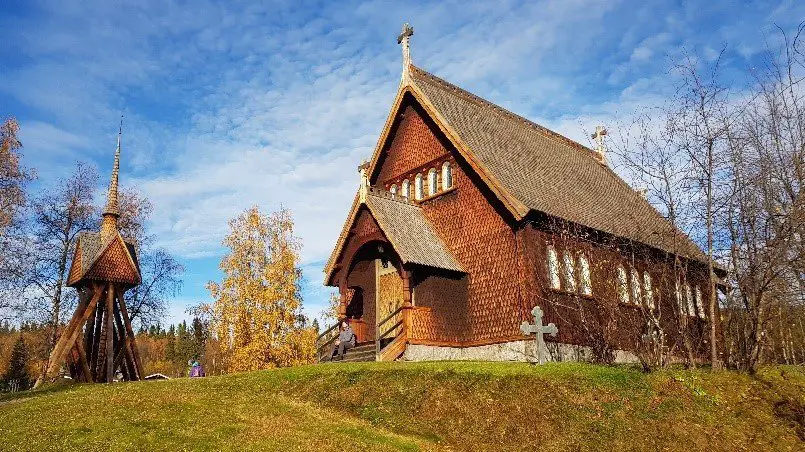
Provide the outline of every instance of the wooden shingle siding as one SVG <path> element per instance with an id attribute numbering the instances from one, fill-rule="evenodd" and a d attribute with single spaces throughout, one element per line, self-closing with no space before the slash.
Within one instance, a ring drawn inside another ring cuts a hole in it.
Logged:
<path id="1" fill-rule="evenodd" d="M 446 148 L 432 132 L 425 119 L 423 110 L 416 104 L 408 103 L 403 110 L 403 118 L 399 123 L 388 147 L 382 155 L 382 163 L 376 177 L 372 179 L 372 184 L 382 186 L 389 185 L 394 181 L 408 175 L 413 188 L 414 170 L 420 170 L 425 178 L 427 171 L 427 164 L 435 161 L 449 153 Z"/>
<path id="2" fill-rule="evenodd" d="M 468 278 L 465 274 L 460 277 L 450 275 L 428 274 L 421 280 L 417 280 L 415 288 L 415 312 L 412 318 L 412 330 L 409 335 L 412 341 L 422 344 L 444 342 L 460 343 L 466 340 L 468 327 L 467 316 L 467 294 Z"/>
<path id="3" fill-rule="evenodd" d="M 422 299 L 435 308 L 429 317 L 442 326 L 447 325 L 449 320 L 457 320 L 456 325 L 445 330 L 434 325 L 419 325 L 433 341 L 462 341 L 470 339 L 482 340 L 507 335 L 517 334 L 521 308 L 517 292 L 514 240 L 511 228 L 494 207 L 490 198 L 478 186 L 478 179 L 468 174 L 469 166 L 459 163 L 453 165 L 453 181 L 454 191 L 421 204 L 422 212 L 436 233 L 467 274 L 466 289 L 455 293 L 437 287 L 436 279 L 425 280 L 415 288 L 417 307 Z M 408 106 L 402 125 L 396 131 L 386 157 L 378 171 L 379 179 L 396 177 L 435 159 L 456 158 L 456 151 L 445 146 L 446 140 L 428 119 L 420 117 L 421 108 Z M 414 134 L 415 140 L 400 136 L 408 133 Z"/>

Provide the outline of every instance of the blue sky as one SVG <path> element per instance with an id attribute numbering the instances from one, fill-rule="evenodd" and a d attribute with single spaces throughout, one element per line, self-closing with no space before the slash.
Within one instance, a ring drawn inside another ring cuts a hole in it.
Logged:
<path id="1" fill-rule="evenodd" d="M 805 1 L 760 2 L 712 1 L 696 2 L 564 1 L 417 2 L 411 1 L 334 2 L 84 1 L 3 0 L 0 9 L 0 116 L 16 115 L 21 125 L 25 164 L 38 169 L 40 187 L 69 172 L 76 160 L 92 161 L 106 178 L 111 166 L 119 115 L 126 115 L 121 184 L 138 187 L 156 206 L 151 226 L 160 245 L 175 254 L 186 267 L 183 291 L 172 301 L 168 322 L 182 318 L 185 306 L 208 300 L 205 282 L 221 277 L 217 268 L 228 219 L 255 203 L 266 212 L 283 205 L 294 211 L 298 233 L 303 241 L 304 303 L 307 314 L 316 315 L 324 306 L 330 289 L 323 288 L 321 270 L 342 225 L 358 183 L 357 164 L 371 154 L 400 80 L 401 58 L 395 39 L 404 21 L 415 27 L 410 50 L 415 64 L 530 119 L 589 145 L 588 132 L 598 124 L 613 124 L 635 110 L 656 105 L 675 85 L 670 69 L 686 51 L 702 61 L 712 60 L 726 46 L 723 64 L 737 89 L 749 82 L 745 73 L 759 62 L 766 45 L 776 46 L 775 24 L 789 31 L 805 16 Z"/>

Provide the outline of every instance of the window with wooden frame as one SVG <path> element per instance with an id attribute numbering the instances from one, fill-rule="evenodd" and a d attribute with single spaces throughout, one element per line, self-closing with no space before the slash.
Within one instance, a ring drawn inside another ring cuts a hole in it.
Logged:
<path id="1" fill-rule="evenodd" d="M 553 289 L 559 290 L 561 285 L 560 280 L 560 272 L 558 258 L 556 251 L 551 245 L 547 249 L 547 265 L 550 287 Z"/>
<path id="2" fill-rule="evenodd" d="M 696 286 L 695 291 L 696 304 L 698 309 L 697 312 L 699 317 L 703 319 L 706 318 L 705 311 L 703 303 L 704 301 L 702 297 L 702 293 L 700 289 L 700 286 Z"/>
<path id="3" fill-rule="evenodd" d="M 695 316 L 695 307 L 692 290 L 689 284 L 685 283 L 684 285 L 686 301 L 687 309 L 687 315 L 691 316 Z"/>
<path id="4" fill-rule="evenodd" d="M 628 278 L 626 270 L 623 266 L 618 266 L 617 271 L 617 290 L 620 303 L 629 303 L 629 297 Z"/>
<path id="5" fill-rule="evenodd" d="M 415 177 L 415 199 L 418 201 L 423 199 L 423 177 L 421 173 L 418 173 Z"/>
<path id="6" fill-rule="evenodd" d="M 434 196 L 438 191 L 438 174 L 435 168 L 431 168 L 428 172 L 428 196 Z"/>
<path id="7" fill-rule="evenodd" d="M 452 176 L 452 170 L 450 162 L 444 162 L 442 166 L 442 190 L 446 190 L 452 187 L 453 183 Z"/>
<path id="8" fill-rule="evenodd" d="M 654 304 L 651 275 L 647 271 L 643 273 L 643 288 L 645 299 L 646 305 L 652 310 L 655 306 Z"/>
<path id="9" fill-rule="evenodd" d="M 641 303 L 642 295 L 641 279 L 637 269 L 631 268 L 631 278 L 632 302 L 638 305 Z"/>
<path id="10" fill-rule="evenodd" d="M 410 195 L 410 183 L 407 179 L 402 182 L 401 187 L 402 197 L 407 200 L 409 199 Z"/>
<path id="11" fill-rule="evenodd" d="M 574 260 L 570 252 L 566 250 L 563 255 L 565 275 L 565 282 L 566 284 L 565 289 L 570 292 L 576 292 L 575 265 Z"/>
<path id="12" fill-rule="evenodd" d="M 580 285 L 580 290 L 583 295 L 592 295 L 592 289 L 589 262 L 584 254 L 580 254 L 579 257 Z"/>

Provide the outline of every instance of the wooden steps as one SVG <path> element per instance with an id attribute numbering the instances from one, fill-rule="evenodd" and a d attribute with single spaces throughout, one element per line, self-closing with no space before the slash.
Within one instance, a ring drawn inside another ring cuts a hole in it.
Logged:
<path id="1" fill-rule="evenodd" d="M 382 349 L 377 357 L 377 361 L 393 361 L 400 357 L 405 351 L 407 343 L 407 339 L 405 334 L 400 334 L 387 344 L 384 344 Z"/>
<path id="2" fill-rule="evenodd" d="M 362 343 L 353 348 L 346 351 L 343 360 L 337 359 L 331 362 L 370 362 L 375 361 L 375 342 L 369 342 L 365 343 Z M 326 356 L 319 361 L 322 362 L 330 362 L 331 360 L 330 356 Z"/>

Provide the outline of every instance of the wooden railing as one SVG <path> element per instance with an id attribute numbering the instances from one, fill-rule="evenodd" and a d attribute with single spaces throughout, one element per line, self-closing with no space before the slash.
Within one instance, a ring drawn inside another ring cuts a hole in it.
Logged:
<path id="1" fill-rule="evenodd" d="M 376 355 L 380 361 L 383 356 L 382 351 L 389 346 L 399 341 L 403 336 L 405 332 L 403 326 L 403 319 L 401 319 L 389 327 L 385 326 L 403 311 L 404 307 L 401 306 L 377 323 L 375 341 Z M 393 340 L 384 347 L 382 344 L 382 340 L 389 338 L 390 336 Z M 394 335 L 391 334 L 397 331 Z"/>
<path id="2" fill-rule="evenodd" d="M 330 327 L 318 336 L 316 341 L 317 347 L 317 358 L 319 362 L 326 355 L 327 347 L 331 344 L 337 339 L 338 335 L 338 330 L 340 322 L 336 322 L 333 326 Z M 334 330 L 336 334 L 332 334 Z M 328 338 L 328 334 L 330 337 Z"/>

